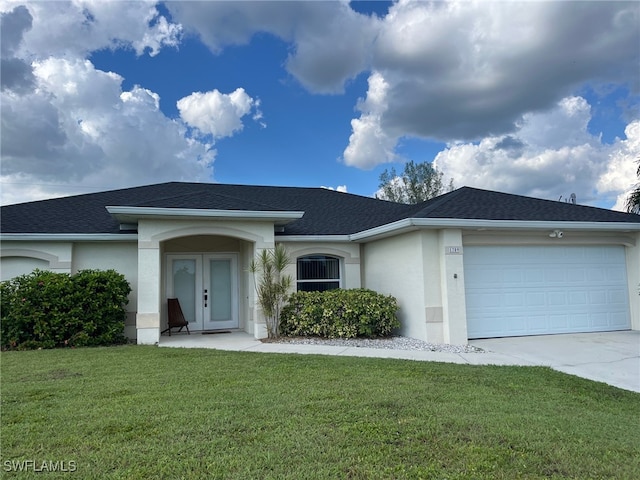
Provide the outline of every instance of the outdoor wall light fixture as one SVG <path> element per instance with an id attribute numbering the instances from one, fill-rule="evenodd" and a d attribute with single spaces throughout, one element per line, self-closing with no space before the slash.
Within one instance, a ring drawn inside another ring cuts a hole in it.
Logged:
<path id="1" fill-rule="evenodd" d="M 550 238 L 563 238 L 564 233 L 560 230 L 553 230 L 549 235 Z"/>

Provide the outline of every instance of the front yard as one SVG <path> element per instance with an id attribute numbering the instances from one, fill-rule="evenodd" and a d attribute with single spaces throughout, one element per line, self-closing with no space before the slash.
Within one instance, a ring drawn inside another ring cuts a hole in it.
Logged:
<path id="1" fill-rule="evenodd" d="M 46 478 L 146 478 L 295 479 L 350 478 L 363 479 L 442 478 L 454 479 L 573 478 L 640 478 L 640 395 L 553 371 L 548 368 L 471 366 L 393 360 L 126 346 L 121 347 L 9 352 L 1 353 L 1 468 L 3 478 L 40 478 L 43 461 L 50 471 Z"/>

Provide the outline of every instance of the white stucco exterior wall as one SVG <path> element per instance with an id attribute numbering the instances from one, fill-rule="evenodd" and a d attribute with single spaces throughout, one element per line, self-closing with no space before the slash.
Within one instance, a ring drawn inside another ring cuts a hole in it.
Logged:
<path id="1" fill-rule="evenodd" d="M 400 333 L 405 336 L 429 341 L 425 313 L 425 280 L 424 257 L 422 233 L 416 231 L 367 243 L 363 246 L 364 268 L 364 287 L 388 295 L 392 295 L 398 300 L 399 306 L 398 317 L 401 323 Z"/>
<path id="2" fill-rule="evenodd" d="M 468 340 L 467 335 L 466 305 L 465 294 L 462 236 L 462 231 L 458 229 L 445 229 L 439 231 L 439 246 L 441 293 L 443 312 L 443 342 L 451 344 L 466 344 Z"/>
<path id="3" fill-rule="evenodd" d="M 0 276 L 2 281 L 8 280 L 17 276 L 30 273 L 36 268 L 59 273 L 71 273 L 72 263 L 73 244 L 70 242 L 58 242 L 48 241 L 44 242 L 20 241 L 3 241 L 0 247 Z"/>
<path id="4" fill-rule="evenodd" d="M 424 230 L 420 232 L 422 247 L 422 252 L 423 258 L 422 263 L 424 271 L 424 301 L 425 319 L 427 331 L 427 337 L 431 343 L 444 343 L 443 311 L 442 288 L 441 276 L 440 241 L 438 232 L 434 230 Z"/>
<path id="5" fill-rule="evenodd" d="M 631 328 L 634 330 L 640 330 L 640 233 L 636 233 L 635 238 L 635 246 L 628 245 L 626 249 L 626 262 L 629 287 L 629 298 L 631 322 Z"/>

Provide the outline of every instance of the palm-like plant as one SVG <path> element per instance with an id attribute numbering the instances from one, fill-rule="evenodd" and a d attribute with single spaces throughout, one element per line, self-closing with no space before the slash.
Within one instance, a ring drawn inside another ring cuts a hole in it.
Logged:
<path id="1" fill-rule="evenodd" d="M 637 175 L 639 180 L 635 187 L 635 188 L 627 199 L 626 207 L 628 212 L 633 213 L 640 214 L 640 158 L 638 161 L 638 166 Z"/>
<path id="2" fill-rule="evenodd" d="M 281 274 L 290 262 L 288 254 L 283 244 L 279 244 L 272 250 L 262 250 L 258 256 L 253 259 L 249 267 L 249 271 L 254 274 L 256 292 L 258 301 L 264 315 L 267 327 L 268 338 L 278 338 L 280 331 L 280 313 L 292 284 L 292 276 Z M 260 279 L 255 277 L 260 274 Z"/>

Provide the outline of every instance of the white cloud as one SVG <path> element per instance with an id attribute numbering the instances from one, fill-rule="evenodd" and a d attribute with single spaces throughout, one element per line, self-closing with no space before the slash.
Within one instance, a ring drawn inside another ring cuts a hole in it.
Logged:
<path id="1" fill-rule="evenodd" d="M 634 188 L 635 184 L 639 181 L 636 175 L 638 162 L 640 161 L 640 121 L 635 121 L 627 126 L 625 130 L 626 139 L 617 141 L 610 149 L 608 155 L 608 162 L 606 170 L 599 178 L 596 186 L 599 192 L 612 196 L 616 195 L 616 201 L 613 207 L 614 210 L 625 211 L 626 201 L 629 195 Z"/>
<path id="2" fill-rule="evenodd" d="M 376 17 L 370 17 L 356 13 L 345 3 L 317 2 L 320 8 L 328 10 L 325 15 L 308 17 L 309 21 L 301 22 L 296 31 L 294 53 L 289 56 L 286 69 L 299 80 L 310 91 L 318 93 L 343 93 L 345 81 L 353 78 L 360 72 L 367 69 L 370 61 L 371 46 L 377 34 L 379 21 Z"/>
<path id="3" fill-rule="evenodd" d="M 28 93 L 33 87 L 34 79 L 32 69 L 29 62 L 15 56 L 23 41 L 24 33 L 32 28 L 32 18 L 26 7 L 22 6 L 17 6 L 13 10 L 0 14 L 0 48 L 1 52 L 0 65 L 0 85 L 2 90 L 10 90 L 21 93 Z"/>
<path id="4" fill-rule="evenodd" d="M 610 147 L 588 132 L 589 106 L 583 98 L 568 94 L 586 84 L 627 85 L 633 95 L 640 91 L 640 76 L 636 67 L 640 58 L 640 6 L 632 3 L 594 2 L 412 2 L 402 0 L 392 6 L 376 37 L 371 64 L 373 71 L 366 99 L 359 107 L 360 116 L 351 121 L 352 133 L 344 153 L 344 163 L 366 169 L 397 158 L 395 151 L 401 138 L 410 137 L 450 142 L 450 147 L 437 156 L 438 166 L 443 168 L 446 178 L 453 177 L 457 185 L 467 185 L 556 199 L 575 191 L 583 202 L 604 205 L 620 205 L 623 192 L 628 191 L 634 160 L 638 158 L 637 147 L 633 145 L 634 128 L 627 129 L 627 138 Z"/>
<path id="5" fill-rule="evenodd" d="M 139 85 L 123 92 L 123 78 L 116 73 L 98 70 L 87 58 L 91 52 L 105 48 L 128 48 L 140 55 L 147 53 L 154 57 L 163 47 L 177 47 L 182 35 L 182 26 L 169 20 L 160 13 L 155 2 L 115 2 L 74 0 L 67 2 L 31 2 L 23 6 L 17 2 L 0 2 L 3 35 L 2 68 L 2 204 L 149 183 L 178 180 L 210 181 L 216 152 L 211 141 L 196 137 L 182 120 L 169 118 L 159 109 L 160 99 L 156 93 Z M 261 121 L 259 101 L 251 98 L 240 88 L 228 95 L 219 94 L 220 105 L 216 105 L 215 91 L 204 94 L 203 112 L 188 103 L 194 96 L 184 98 L 186 121 L 217 138 L 231 135 L 242 128 L 241 118 L 252 111 L 255 121 Z"/>
<path id="6" fill-rule="evenodd" d="M 382 163 L 401 160 L 395 150 L 403 137 L 453 142 L 480 142 L 476 145 L 460 143 L 455 148 L 456 155 L 477 158 L 477 151 L 500 144 L 504 155 L 522 172 L 531 173 L 530 161 L 513 160 L 519 137 L 526 137 L 529 157 L 534 149 L 540 175 L 555 171 L 541 166 L 561 162 L 560 175 L 539 184 L 565 183 L 573 178 L 592 178 L 603 168 L 601 159 L 590 157 L 605 148 L 581 126 L 571 123 L 569 132 L 561 130 L 552 114 L 570 117 L 570 104 L 560 114 L 555 105 L 585 84 L 626 84 L 632 92 L 640 92 L 640 77 L 636 68 L 640 57 L 640 7 L 632 2 L 499 2 L 474 1 L 420 2 L 401 0 L 393 4 L 384 18 L 371 17 L 353 12 L 347 2 L 179 2 L 168 5 L 175 19 L 197 34 L 216 53 L 229 44 L 248 44 L 256 32 L 268 32 L 292 44 L 285 66 L 310 92 L 333 93 L 343 91 L 345 82 L 362 72 L 369 72 L 369 87 L 365 99 L 357 105 L 359 115 L 351 120 L 352 131 L 342 157 L 345 164 L 368 170 Z M 513 179 L 503 179 L 493 171 L 480 170 L 470 175 L 467 171 L 457 176 L 483 178 L 482 183 L 504 188 L 517 186 Z M 503 163 L 483 152 L 485 165 Z M 582 106 L 576 103 L 574 113 L 584 121 Z M 594 199 L 598 192 L 593 185 L 584 196 Z M 549 186 L 539 189 L 540 194 L 550 194 Z M 529 180 L 519 182 L 527 192 Z M 535 124 L 542 117 L 548 124 Z M 576 156 L 587 155 L 580 162 Z"/>
<path id="7" fill-rule="evenodd" d="M 189 138 L 185 127 L 181 122 L 167 118 L 159 109 L 159 96 L 153 92 L 137 86 L 129 91 L 122 91 L 120 75 L 97 70 L 88 60 L 50 58 L 34 62 L 35 91 L 27 95 L 18 95 L 9 91 L 2 91 L 2 145 L 3 157 L 2 180 L 2 202 L 7 203 L 18 198 L 24 201 L 61 194 L 69 194 L 148 183 L 175 180 L 209 180 L 215 154 L 210 145 Z"/>
<path id="8" fill-rule="evenodd" d="M 328 190 L 337 191 L 342 193 L 346 193 L 348 192 L 347 185 L 340 185 L 334 188 L 334 187 L 321 186 L 321 188 L 328 189 Z"/>
<path id="9" fill-rule="evenodd" d="M 343 157 L 345 164 L 365 169 L 372 168 L 381 163 L 390 162 L 396 159 L 394 151 L 398 138 L 382 128 L 381 119 L 388 107 L 387 98 L 388 84 L 380 74 L 374 72 L 369 78 L 369 87 L 366 99 L 360 102 L 359 109 L 362 113 L 360 119 L 353 119 L 351 123 L 353 132 L 349 139 L 349 144 L 343 152 Z"/>
<path id="10" fill-rule="evenodd" d="M 204 135 L 210 134 L 215 138 L 221 138 L 230 136 L 243 129 L 242 117 L 249 115 L 254 107 L 259 106 L 259 102 L 250 97 L 242 87 L 229 94 L 224 94 L 215 89 L 206 93 L 196 92 L 179 100 L 177 106 L 181 117 L 189 126 L 197 128 Z M 261 120 L 262 114 L 258 111 L 252 116 L 256 120 Z"/>
<path id="11" fill-rule="evenodd" d="M 632 2 L 499 2 L 474 1 L 420 2 L 401 0 L 390 7 L 388 15 L 381 19 L 354 12 L 346 2 L 177 2 L 168 4 L 173 16 L 189 30 L 197 33 L 213 52 L 218 52 L 228 44 L 247 44 L 256 32 L 267 32 L 291 43 L 292 49 L 286 64 L 287 70 L 312 92 L 335 93 L 343 91 L 345 82 L 364 71 L 381 76 L 387 84 L 387 108 L 374 123 L 365 110 L 353 126 L 364 133 L 354 132 L 358 148 L 380 150 L 360 140 L 366 130 L 374 144 L 383 137 L 413 136 L 444 141 L 477 139 L 512 131 L 525 112 L 548 109 L 582 83 L 590 81 L 628 83 L 634 91 L 640 90 L 640 79 L 636 67 L 640 57 L 639 6 Z M 367 168 L 376 161 L 364 162 Z"/>
<path id="12" fill-rule="evenodd" d="M 447 179 L 452 177 L 457 186 L 467 186 L 516 193 L 555 200 L 576 193 L 579 203 L 610 206 L 617 202 L 619 208 L 619 196 L 629 189 L 635 178 L 635 160 L 640 157 L 640 122 L 635 122 L 626 127 L 627 140 L 618 140 L 612 145 L 603 144 L 599 138 L 588 133 L 587 126 L 590 119 L 590 107 L 582 97 L 569 97 L 562 100 L 551 111 L 525 115 L 518 129 L 513 134 L 488 137 L 477 143 L 459 143 L 450 145 L 436 156 L 434 162 Z"/>
<path id="13" fill-rule="evenodd" d="M 144 1 L 129 2 L 94 0 L 74 0 L 72 1 L 24 2 L 33 18 L 33 28 L 24 34 L 23 54 L 44 58 L 50 56 L 85 57 L 88 53 L 104 48 L 113 48 L 128 47 L 134 49 L 138 56 L 146 52 L 153 56 L 166 46 L 177 46 L 182 33 L 182 26 L 168 21 L 156 8 L 156 2 Z M 21 3 L 11 2 L 0 6 L 4 12 Z"/>
<path id="14" fill-rule="evenodd" d="M 636 66 L 640 56 L 639 6 L 633 3 L 599 2 L 444 2 L 431 3 L 401 1 L 392 7 L 376 40 L 372 65 L 389 83 L 388 108 L 381 121 L 383 128 L 400 130 L 405 135 L 444 140 L 476 140 L 486 136 L 506 133 L 512 130 L 526 112 L 546 110 L 584 82 L 626 82 L 637 88 L 640 80 Z"/>
<path id="15" fill-rule="evenodd" d="M 286 62 L 286 68 L 301 84 L 314 93 L 343 93 L 345 82 L 368 68 L 372 45 L 378 30 L 379 19 L 354 12 L 346 1 L 334 2 L 301 1 L 295 2 L 219 2 L 172 2 L 167 5 L 174 18 L 181 22 L 187 30 L 195 32 L 213 53 L 218 53 L 227 45 L 249 43 L 256 32 L 267 32 L 293 44 Z"/>

